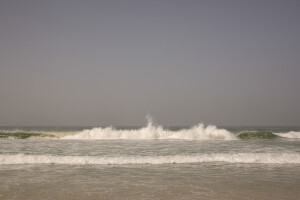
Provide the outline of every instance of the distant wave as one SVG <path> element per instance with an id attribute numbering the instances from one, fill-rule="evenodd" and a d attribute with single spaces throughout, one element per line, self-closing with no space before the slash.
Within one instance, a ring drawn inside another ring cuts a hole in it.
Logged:
<path id="1" fill-rule="evenodd" d="M 23 131 L 17 130 L 19 131 L 0 131 L 0 140 L 1 138 L 16 139 L 20 139 L 37 138 L 53 138 L 58 137 L 53 134 L 44 133 L 40 132 L 33 132 L 35 131 L 29 132 Z"/>
<path id="2" fill-rule="evenodd" d="M 165 129 L 160 126 L 153 125 L 152 121 L 148 120 L 147 126 L 139 129 L 125 130 L 118 130 L 112 127 L 101 128 L 101 127 L 83 131 L 77 134 L 73 135 L 69 135 L 61 138 L 62 139 L 100 139 L 104 140 L 125 139 L 133 139 L 137 140 L 142 139 L 144 140 L 149 139 L 172 139 L 193 140 L 218 139 L 221 140 L 235 140 L 237 139 L 235 135 L 224 129 L 219 129 L 215 126 L 211 125 L 207 126 L 206 127 L 202 124 L 192 127 L 188 129 L 184 129 L 177 131 L 173 131 Z"/>
<path id="3" fill-rule="evenodd" d="M 63 156 L 41 155 L 26 155 L 22 154 L 8 155 L 0 155 L 0 165 L 3 164 L 59 164 L 82 165 L 90 165 L 94 164 L 101 165 L 107 165 L 111 164 L 115 165 L 130 164 L 154 164 L 197 163 L 215 162 L 238 163 L 253 163 L 286 164 L 300 164 L 300 154 L 288 153 L 247 153 L 225 154 L 220 154 L 215 154 L 184 155 L 162 156 L 131 156 L 109 157 L 83 156 Z"/>
<path id="4" fill-rule="evenodd" d="M 271 132 L 265 131 L 244 131 L 246 132 L 242 132 L 238 134 L 238 138 L 243 139 L 269 139 L 278 138 L 279 136 Z"/>
<path id="5" fill-rule="evenodd" d="M 275 133 L 268 131 L 245 131 L 238 134 L 237 137 L 241 139 L 267 139 L 280 138 L 296 139 L 300 139 L 300 132 L 295 132 L 293 131 L 285 133 Z"/>

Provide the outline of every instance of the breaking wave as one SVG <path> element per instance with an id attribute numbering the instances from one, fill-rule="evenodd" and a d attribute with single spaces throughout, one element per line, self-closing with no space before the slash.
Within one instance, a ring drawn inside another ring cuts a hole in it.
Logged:
<path id="1" fill-rule="evenodd" d="M 240 139 L 244 140 L 255 139 L 270 139 L 277 138 L 300 139 L 300 132 L 292 131 L 285 133 L 275 133 L 267 130 L 263 131 L 254 131 L 256 130 L 236 132 L 233 133 L 225 129 L 220 129 L 213 125 L 206 126 L 203 124 L 199 124 L 186 129 L 176 130 L 172 130 L 166 129 L 161 126 L 153 124 L 152 120 L 149 116 L 147 126 L 137 129 L 119 129 L 112 127 L 99 127 L 82 130 L 58 130 L 60 131 L 52 130 L 22 130 L 18 129 L 12 130 L 0 130 L 0 139 L 52 139 L 75 140 L 117 140 L 121 139 L 126 140 L 137 140 L 168 139 L 193 140 L 236 140 Z"/>
<path id="2" fill-rule="evenodd" d="M 300 139 L 300 132 L 291 131 L 287 133 L 273 133 L 276 135 L 284 138 L 295 139 Z"/>
<path id="3" fill-rule="evenodd" d="M 112 164 L 112 165 L 135 164 L 169 164 L 192 163 L 222 162 L 231 163 L 249 163 L 284 164 L 300 164 L 300 154 L 290 153 L 237 153 L 235 154 L 210 154 L 188 155 L 159 156 L 131 156 L 109 157 L 81 156 L 63 156 L 41 155 L 26 155 L 22 154 L 8 155 L 0 155 L 0 164 L 58 164 L 81 165 L 107 165 Z"/>
<path id="4" fill-rule="evenodd" d="M 205 126 L 202 124 L 192 127 L 188 129 L 184 129 L 176 131 L 173 131 L 165 129 L 160 126 L 153 125 L 152 121 L 148 120 L 147 126 L 139 129 L 125 130 L 118 130 L 112 127 L 101 128 L 101 127 L 88 130 L 84 130 L 77 134 L 73 135 L 69 135 L 61 138 L 62 139 L 95 139 L 104 140 L 127 139 L 132 139 L 136 140 L 143 139 L 143 140 L 150 139 L 173 139 L 196 140 L 216 139 L 223 140 L 233 140 L 237 139 L 235 135 L 224 129 L 219 129 L 215 126 L 211 125 Z"/>

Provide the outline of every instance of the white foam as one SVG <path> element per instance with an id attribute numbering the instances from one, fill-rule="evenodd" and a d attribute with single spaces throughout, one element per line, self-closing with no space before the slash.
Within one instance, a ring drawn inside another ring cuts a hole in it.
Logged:
<path id="1" fill-rule="evenodd" d="M 290 153 L 239 153 L 237 154 L 210 154 L 188 155 L 160 156 L 131 156 L 109 157 L 83 156 L 63 156 L 41 155 L 26 155 L 22 154 L 8 155 L 0 155 L 0 164 L 58 164 L 81 165 L 87 165 L 91 164 L 104 165 L 112 164 L 116 165 L 129 164 L 161 164 L 184 163 L 195 163 L 216 162 L 239 163 L 248 163 L 291 164 L 300 164 L 300 154 Z"/>
<path id="2" fill-rule="evenodd" d="M 277 135 L 281 137 L 293 139 L 300 139 L 300 132 L 290 131 L 291 132 L 283 133 L 275 133 L 273 134 Z"/>
<path id="3" fill-rule="evenodd" d="M 133 130 L 118 130 L 112 127 L 101 128 L 101 127 L 83 131 L 77 134 L 73 135 L 69 135 L 61 138 L 62 139 L 95 139 L 104 140 L 127 139 L 134 139 L 136 140 L 141 139 L 145 140 L 150 139 L 174 139 L 197 140 L 213 139 L 226 140 L 233 140 L 237 139 L 236 136 L 224 129 L 218 129 L 216 126 L 210 125 L 206 127 L 202 124 L 186 129 L 175 131 L 166 130 L 160 126 L 155 126 L 150 119 L 147 126 L 136 130 L 132 129 Z"/>

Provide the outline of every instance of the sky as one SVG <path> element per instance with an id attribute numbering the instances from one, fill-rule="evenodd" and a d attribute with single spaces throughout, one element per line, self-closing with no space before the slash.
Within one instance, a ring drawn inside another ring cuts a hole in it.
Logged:
<path id="1" fill-rule="evenodd" d="M 300 126 L 300 1 L 294 0 L 180 0 L 106 0 L 69 0 L 34 0 L 0 0 L 0 126 L 114 126 L 145 125 L 147 115 L 151 115 L 156 123 L 169 126 L 180 125 L 194 125 L 201 123 L 228 126 Z"/>

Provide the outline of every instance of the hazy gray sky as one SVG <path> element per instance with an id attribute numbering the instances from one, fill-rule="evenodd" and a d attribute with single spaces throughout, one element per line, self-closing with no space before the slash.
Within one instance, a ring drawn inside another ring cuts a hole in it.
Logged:
<path id="1" fill-rule="evenodd" d="M 159 125 L 194 125 L 200 122 L 222 125 L 300 125 L 300 1 L 284 0 L 235 0 L 204 1 L 196 0 L 165 0 L 121 0 L 93 1 L 35 0 L 0 0 L 0 125 L 145 125 L 145 115 L 151 114 Z"/>

